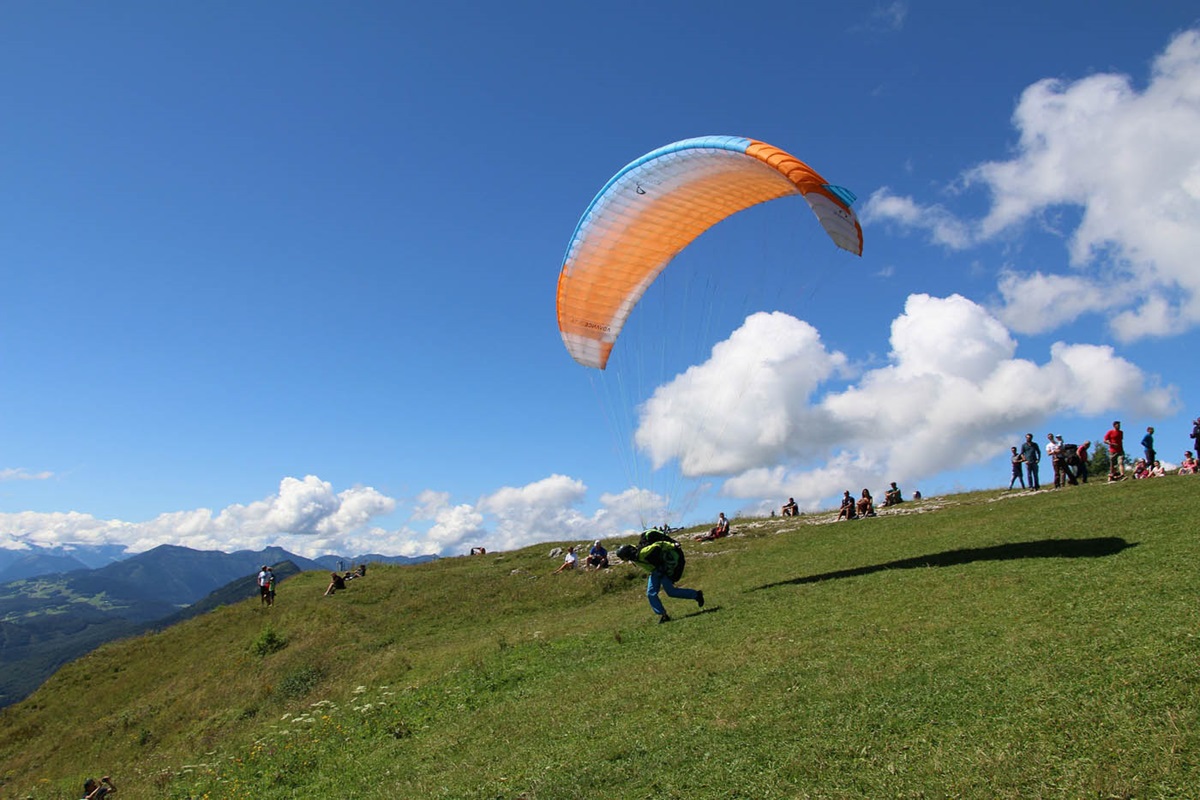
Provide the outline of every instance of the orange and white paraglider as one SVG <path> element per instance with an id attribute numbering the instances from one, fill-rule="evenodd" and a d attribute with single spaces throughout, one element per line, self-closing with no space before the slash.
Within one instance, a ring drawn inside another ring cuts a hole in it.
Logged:
<path id="1" fill-rule="evenodd" d="M 802 195 L 833 242 L 841 248 L 861 256 L 863 240 L 861 227 L 851 206 L 855 198 L 848 190 L 832 185 L 805 163 L 774 146 L 742 137 L 712 136 L 684 140 L 652 151 L 624 167 L 602 189 L 584 213 L 570 241 L 558 281 L 557 302 L 559 330 L 570 355 L 584 366 L 605 369 L 613 346 L 632 309 L 669 262 L 703 232 L 733 214 L 757 204 L 790 195 Z"/>

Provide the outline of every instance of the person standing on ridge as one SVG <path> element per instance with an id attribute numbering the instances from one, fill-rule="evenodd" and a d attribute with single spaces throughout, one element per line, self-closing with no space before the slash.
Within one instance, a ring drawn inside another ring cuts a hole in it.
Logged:
<path id="1" fill-rule="evenodd" d="M 1038 466 L 1041 456 L 1040 446 L 1034 441 L 1032 433 L 1027 433 L 1025 441 L 1022 445 L 1020 451 L 1021 456 L 1026 466 L 1029 490 L 1040 490 L 1038 471 Z"/>
<path id="2" fill-rule="evenodd" d="M 674 582 L 682 576 L 684 561 L 679 545 L 670 539 L 662 539 L 639 547 L 628 543 L 618 548 L 617 555 L 621 560 L 637 564 L 649 573 L 646 594 L 653 612 L 658 615 L 660 624 L 671 620 L 658 596 L 661 588 L 669 597 L 695 600 L 700 608 L 704 608 L 705 600 L 703 591 L 676 587 Z"/>
<path id="3" fill-rule="evenodd" d="M 1110 461 L 1110 479 L 1118 475 L 1123 478 L 1125 471 L 1125 452 L 1123 448 L 1123 434 L 1120 421 L 1113 421 L 1113 427 L 1105 435 L 1103 441 L 1108 446 Z"/>
<path id="4" fill-rule="evenodd" d="M 257 576 L 257 584 L 260 590 L 260 603 L 263 605 L 270 605 L 270 584 L 271 576 L 269 566 L 263 565 Z"/>
<path id="5" fill-rule="evenodd" d="M 1010 484 L 1010 490 L 1014 488 L 1015 483 L 1020 482 L 1023 490 L 1026 488 L 1022 467 L 1024 460 L 1022 456 L 1018 453 L 1017 449 L 1014 445 L 1011 449 L 1011 464 L 1012 470 Z"/>
<path id="6" fill-rule="evenodd" d="M 1157 459 L 1157 455 L 1154 446 L 1154 427 L 1147 427 L 1145 435 L 1141 441 L 1141 444 L 1144 449 L 1144 453 L 1147 464 L 1153 465 Z"/>

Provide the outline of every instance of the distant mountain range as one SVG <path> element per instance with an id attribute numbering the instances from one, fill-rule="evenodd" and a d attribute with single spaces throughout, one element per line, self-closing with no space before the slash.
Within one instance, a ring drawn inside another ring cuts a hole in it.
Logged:
<path id="1" fill-rule="evenodd" d="M 271 565 L 280 580 L 302 571 L 349 569 L 355 564 L 378 562 L 402 564 L 432 560 L 436 556 L 410 557 L 369 554 L 351 558 L 329 555 L 310 560 L 278 548 L 228 553 L 164 545 L 122 560 L 112 560 L 116 551 L 104 554 L 91 550 L 85 558 L 105 565 L 90 569 L 78 553 L 24 552 L 14 557 L 12 551 L 0 551 L 0 577 L 8 577 L 0 586 L 0 708 L 26 697 L 59 667 L 108 641 L 166 626 L 227 603 L 233 603 L 257 594 L 255 576 L 263 564 Z"/>

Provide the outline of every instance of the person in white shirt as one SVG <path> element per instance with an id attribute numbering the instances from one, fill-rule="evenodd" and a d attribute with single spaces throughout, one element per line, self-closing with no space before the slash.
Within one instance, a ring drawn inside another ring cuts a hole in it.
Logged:
<path id="1" fill-rule="evenodd" d="M 578 558 L 575 552 L 575 546 L 570 546 L 565 556 L 563 564 L 553 573 L 556 574 L 565 570 L 575 568 L 578 560 Z"/>
<path id="2" fill-rule="evenodd" d="M 1054 487 L 1059 488 L 1063 485 L 1062 466 L 1062 462 L 1060 456 L 1060 447 L 1053 433 L 1047 433 L 1047 443 L 1044 449 L 1045 455 L 1051 460 L 1054 476 Z"/>

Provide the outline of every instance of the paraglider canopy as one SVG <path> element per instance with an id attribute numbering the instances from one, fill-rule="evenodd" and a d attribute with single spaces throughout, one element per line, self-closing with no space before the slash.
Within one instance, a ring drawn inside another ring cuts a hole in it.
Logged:
<path id="1" fill-rule="evenodd" d="M 830 184 L 806 163 L 767 143 L 739 137 L 709 136 L 680 141 L 655 150 L 628 164 L 607 182 L 583 214 L 570 241 L 559 278 L 557 296 L 558 322 L 563 341 L 573 358 L 585 366 L 604 369 L 613 346 L 630 313 L 649 286 L 673 258 L 708 228 L 741 210 L 766 201 L 790 195 L 802 195 L 833 242 L 840 248 L 861 256 L 863 240 L 861 227 L 851 206 L 856 197 L 850 191 Z"/>

